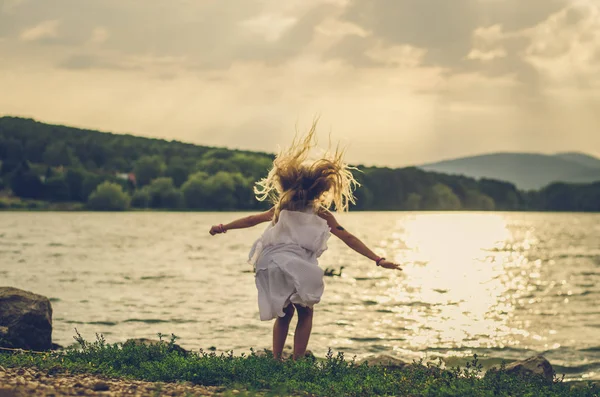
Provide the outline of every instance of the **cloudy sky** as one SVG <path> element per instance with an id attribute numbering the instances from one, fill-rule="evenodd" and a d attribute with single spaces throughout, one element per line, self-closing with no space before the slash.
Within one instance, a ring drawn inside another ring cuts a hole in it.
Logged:
<path id="1" fill-rule="evenodd" d="M 273 152 L 292 138 L 296 123 L 303 130 L 317 113 L 321 115 L 320 130 L 325 141 L 328 133 L 348 146 L 349 161 L 371 165 L 402 166 L 473 154 L 503 151 L 551 152 L 578 150 L 600 156 L 600 0 L 70 0 L 0 0 L 0 114 L 32 117 L 42 121 L 212 145 Z"/>

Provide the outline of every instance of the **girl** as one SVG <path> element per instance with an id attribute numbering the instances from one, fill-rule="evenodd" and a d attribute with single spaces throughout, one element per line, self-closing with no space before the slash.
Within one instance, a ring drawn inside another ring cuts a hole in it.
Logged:
<path id="1" fill-rule="evenodd" d="M 255 191 L 258 200 L 270 199 L 274 206 L 268 211 L 236 220 L 230 223 L 212 226 L 209 233 L 214 236 L 232 229 L 248 228 L 265 222 L 271 222 L 263 234 L 254 244 L 250 253 L 250 261 L 254 266 L 260 316 L 263 321 L 276 318 L 273 330 L 273 356 L 280 360 L 290 323 L 296 309 L 298 313 L 298 321 L 294 337 L 293 358 L 304 357 L 312 328 L 313 306 L 320 301 L 324 289 L 323 272 L 318 266 L 318 258 L 327 248 L 327 241 L 331 233 L 338 237 L 352 249 L 370 259 L 379 267 L 401 270 L 399 266 L 377 255 L 361 241 L 342 227 L 328 209 L 334 203 L 336 211 L 347 211 L 349 203 L 355 202 L 352 192 L 357 183 L 353 177 L 349 167 L 342 161 L 343 153 L 338 149 L 332 154 L 328 152 L 314 162 L 307 161 L 310 150 L 314 147 L 316 121 L 303 141 L 294 139 L 291 147 L 278 155 L 268 176 L 256 184 Z"/>

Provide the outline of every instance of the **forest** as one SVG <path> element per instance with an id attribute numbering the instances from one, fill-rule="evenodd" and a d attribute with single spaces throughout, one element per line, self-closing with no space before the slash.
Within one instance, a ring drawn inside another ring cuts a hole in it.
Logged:
<path id="1" fill-rule="evenodd" d="M 273 154 L 209 147 L 180 142 L 101 132 L 47 124 L 24 118 L 0 117 L 0 209 L 78 209 L 111 211 L 133 209 L 194 210 L 258 210 L 267 208 L 269 204 L 259 202 L 254 198 L 253 187 L 255 182 L 266 175 L 274 158 Z M 542 211 L 600 211 L 600 182 L 589 184 L 553 183 L 537 191 L 520 191 L 511 183 L 488 179 L 475 180 L 467 177 L 427 172 L 414 167 L 395 169 L 357 165 L 355 176 L 362 186 L 356 191 L 357 203 L 352 209 L 375 211 L 463 210 Z"/>

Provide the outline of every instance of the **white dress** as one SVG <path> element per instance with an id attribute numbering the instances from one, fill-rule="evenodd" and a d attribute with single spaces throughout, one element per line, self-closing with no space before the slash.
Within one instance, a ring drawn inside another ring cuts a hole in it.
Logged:
<path id="1" fill-rule="evenodd" d="M 278 221 L 275 225 L 270 224 L 262 235 L 254 244 L 250 253 L 250 263 L 254 265 L 256 286 L 258 290 L 258 300 L 260 319 L 265 321 L 284 316 L 284 308 L 291 303 L 309 307 L 319 302 L 324 291 L 323 276 L 324 272 L 318 265 L 317 259 L 327 248 L 327 241 L 330 236 L 330 230 L 326 221 L 313 212 L 309 207 L 305 212 L 281 210 Z"/>

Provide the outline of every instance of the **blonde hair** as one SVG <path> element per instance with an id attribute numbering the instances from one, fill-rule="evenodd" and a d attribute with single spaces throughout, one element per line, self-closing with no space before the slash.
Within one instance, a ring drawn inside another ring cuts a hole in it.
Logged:
<path id="1" fill-rule="evenodd" d="M 350 203 L 355 204 L 353 192 L 359 184 L 354 178 L 351 171 L 356 168 L 348 166 L 343 160 L 344 151 L 339 149 L 339 144 L 334 152 L 328 150 L 315 161 L 308 160 L 311 150 L 316 147 L 316 139 L 315 135 L 318 119 L 315 119 L 309 131 L 304 138 L 295 137 L 290 147 L 277 155 L 268 176 L 257 182 L 254 191 L 259 201 L 270 200 L 275 208 L 274 223 L 276 223 L 281 210 L 302 210 L 311 205 L 314 209 L 329 209 L 333 203 L 336 211 L 347 211 Z"/>

